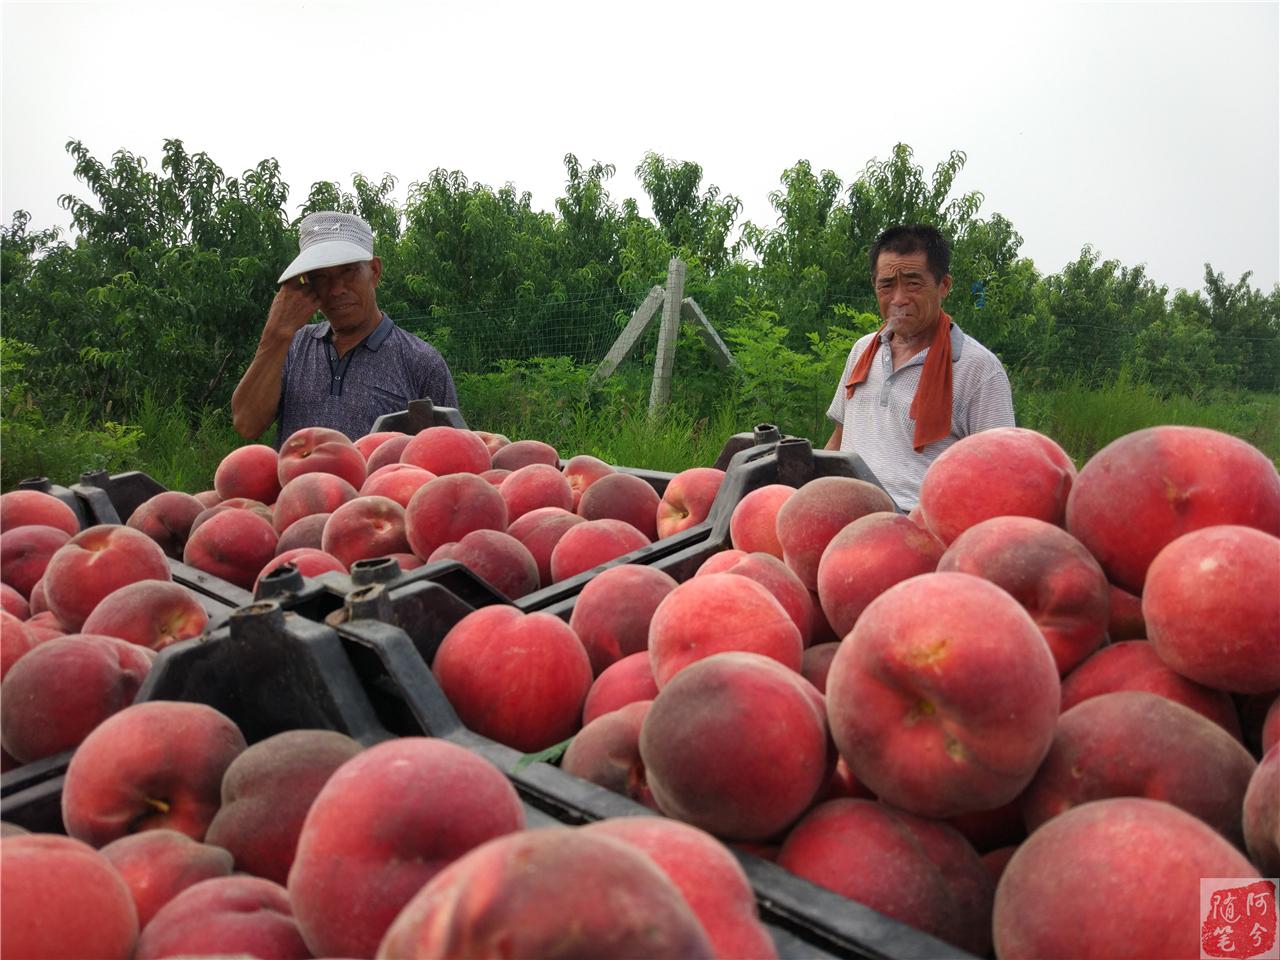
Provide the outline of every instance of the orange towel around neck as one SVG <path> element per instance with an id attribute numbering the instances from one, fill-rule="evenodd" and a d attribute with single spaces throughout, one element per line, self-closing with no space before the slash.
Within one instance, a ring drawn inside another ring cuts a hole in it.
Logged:
<path id="1" fill-rule="evenodd" d="M 948 314 L 940 311 L 940 319 L 924 363 L 922 374 L 908 413 L 915 422 L 912 447 L 919 453 L 927 444 L 946 437 L 951 433 L 952 409 L 952 368 L 950 330 L 952 321 Z M 857 385 L 866 381 L 875 354 L 881 344 L 880 335 L 887 326 L 886 322 L 876 333 L 870 345 L 857 360 L 846 386 L 846 397 L 851 398 Z"/>

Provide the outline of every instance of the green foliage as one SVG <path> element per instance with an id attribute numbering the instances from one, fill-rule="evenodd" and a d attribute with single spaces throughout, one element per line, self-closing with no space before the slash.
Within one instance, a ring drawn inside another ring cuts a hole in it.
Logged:
<path id="1" fill-rule="evenodd" d="M 738 321 L 727 328 L 725 336 L 738 364 L 734 370 L 735 404 L 739 422 L 751 424 L 766 422 L 779 426 L 785 433 L 802 436 L 820 436 L 823 430 L 830 433 L 825 414 L 850 348 L 859 336 L 879 327 L 879 319 L 869 314 L 857 313 L 846 307 L 839 311 L 857 326 L 855 330 L 831 325 L 822 337 L 811 331 L 808 336 L 808 349 L 802 352 L 787 346 L 788 329 L 780 324 L 776 312 L 739 298 L 737 303 L 740 313 Z"/>

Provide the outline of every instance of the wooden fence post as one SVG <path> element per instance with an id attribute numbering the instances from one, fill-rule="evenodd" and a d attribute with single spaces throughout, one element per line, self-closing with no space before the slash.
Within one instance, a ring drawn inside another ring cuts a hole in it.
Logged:
<path id="1" fill-rule="evenodd" d="M 663 308 L 663 315 L 657 348 L 649 408 L 650 416 L 669 402 L 676 345 L 681 317 L 686 266 L 681 260 L 673 258 L 670 262 Z"/>

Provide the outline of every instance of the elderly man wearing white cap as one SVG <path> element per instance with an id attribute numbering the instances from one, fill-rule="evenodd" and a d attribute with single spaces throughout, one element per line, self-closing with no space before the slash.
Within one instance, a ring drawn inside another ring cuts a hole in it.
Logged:
<path id="1" fill-rule="evenodd" d="M 396 326 L 378 307 L 375 292 L 383 270 L 380 258 L 374 256 L 372 228 L 357 216 L 328 211 L 309 214 L 300 224 L 300 253 L 279 278 L 281 286 L 273 300 L 257 350 L 232 397 L 233 422 L 240 435 L 254 440 L 278 419 L 276 446 L 298 429 L 315 425 L 337 429 L 353 439 L 365 435 L 379 416 L 405 409 L 410 400 L 428 397 L 440 406 L 457 407 L 456 391 L 447 363 L 433 346 Z M 308 325 L 318 310 L 325 321 Z"/>

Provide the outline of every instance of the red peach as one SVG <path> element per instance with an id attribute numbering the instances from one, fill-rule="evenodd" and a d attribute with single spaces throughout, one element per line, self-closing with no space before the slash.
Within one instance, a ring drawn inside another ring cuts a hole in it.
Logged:
<path id="1" fill-rule="evenodd" d="M 0 496 L 0 533 L 26 525 L 51 526 L 73 536 L 81 530 L 80 522 L 75 513 L 69 506 L 53 495 L 41 491 L 29 490 L 14 490 Z"/>
<path id="2" fill-rule="evenodd" d="M 509 520 L 513 520 L 535 509 L 546 507 L 557 507 L 568 510 L 573 506 L 573 496 L 569 483 L 555 466 L 541 463 L 535 463 L 517 469 L 503 480 L 499 488 L 507 504 Z"/>
<path id="3" fill-rule="evenodd" d="M 278 478 L 282 489 L 295 477 L 311 472 L 324 472 L 337 475 L 357 489 L 361 486 L 367 474 L 365 459 L 346 436 L 337 430 L 321 427 L 308 427 L 297 431 L 283 442 L 278 455 Z"/>
<path id="4" fill-rule="evenodd" d="M 1149 565 L 1142 605 L 1149 641 L 1161 658 L 1180 674 L 1207 686 L 1239 693 L 1259 693 L 1280 687 L 1280 590 L 1274 589 L 1280 582 L 1280 538 L 1246 526 L 1212 526 L 1188 533 L 1167 544 Z"/>
<path id="5" fill-rule="evenodd" d="M 218 846 L 198 842 L 177 831 L 165 829 L 154 829 L 123 837 L 103 846 L 100 852 L 116 869 L 129 888 L 135 904 L 140 928 L 145 928 L 157 911 L 182 891 L 203 880 L 231 875 L 235 861 L 229 851 Z"/>
<path id="6" fill-rule="evenodd" d="M 883 489 L 865 481 L 847 477 L 825 476 L 809 481 L 781 506 L 777 515 L 777 534 L 783 548 L 784 560 L 798 575 L 808 589 L 816 591 L 819 562 L 828 544 L 846 525 L 867 514 L 894 510 L 893 501 Z"/>
<path id="7" fill-rule="evenodd" d="M 514 471 L 503 469 L 492 469 L 492 468 L 479 474 L 482 478 L 496 487 L 500 487 L 507 477 L 511 475 Z"/>
<path id="8" fill-rule="evenodd" d="M 741 651 L 766 655 L 797 673 L 801 665 L 803 646 L 799 631 L 785 609 L 766 588 L 749 578 L 728 574 L 712 574 L 693 578 L 678 586 L 658 604 L 650 625 L 649 654 L 656 682 L 660 690 L 678 673 L 696 661 L 725 651 Z"/>
<path id="9" fill-rule="evenodd" d="M 1082 469 L 1067 504 L 1066 527 L 1098 559 L 1110 581 L 1134 593 L 1141 595 L 1148 567 L 1163 547 L 1183 534 L 1209 526 L 1242 525 L 1280 536 L 1280 476 L 1268 458 L 1257 449 L 1234 436 L 1205 428 L 1169 425 L 1145 429 L 1120 437 L 1094 455 Z"/>
<path id="10" fill-rule="evenodd" d="M 405 523 L 407 539 L 413 553 L 425 559 L 440 545 L 458 540 L 474 530 L 487 529 L 503 531 L 507 525 L 506 504 L 498 490 L 473 473 L 462 472 L 439 476 L 424 485 L 411 499 L 405 511 Z"/>
<path id="11" fill-rule="evenodd" d="M 215 490 L 210 489 L 198 493 L 194 495 L 201 504 L 204 509 L 219 504 L 221 499 Z"/>
<path id="12" fill-rule="evenodd" d="M 1054 656 L 1060 675 L 1065 675 L 1105 641 L 1108 618 L 1108 585 L 1100 566 L 1082 544 L 1061 528 L 1031 517 L 1003 516 L 977 522 L 956 537 L 938 563 L 938 572 L 968 573 L 990 581 L 1005 590 L 1032 616 Z"/>
<path id="13" fill-rule="evenodd" d="M 221 460 L 214 474 L 214 489 L 222 501 L 242 497 L 268 504 L 273 503 L 281 491 L 281 481 L 279 477 L 279 456 L 272 447 L 261 444 L 251 444 L 235 448 Z"/>
<path id="14" fill-rule="evenodd" d="M 412 438 L 401 453 L 401 462 L 421 467 L 441 477 L 457 473 L 479 474 L 492 466 L 489 453 L 483 441 L 473 431 L 445 426 L 437 426 L 425 429 Z"/>
<path id="15" fill-rule="evenodd" d="M 688 666 L 662 687 L 644 720 L 639 750 L 653 797 L 664 813 L 728 839 L 766 840 L 792 824 L 811 803 L 829 778 L 828 739 L 821 695 L 798 674 L 759 654 L 734 652 L 710 656 Z"/>
<path id="16" fill-rule="evenodd" d="M 550 570 L 553 581 L 559 582 L 622 557 L 649 544 L 649 540 L 644 533 L 625 521 L 608 518 L 588 521 L 571 527 L 563 532 L 556 542 L 550 557 Z"/>
<path id="17" fill-rule="evenodd" d="M 947 449 L 930 465 L 921 483 L 919 503 L 924 525 L 948 546 L 969 526 L 1000 515 L 1030 517 L 1062 527 L 1066 506 L 1077 471 L 1070 457 L 1054 440 L 1036 431 L 1017 427 L 1001 427 L 970 434 Z"/>
<path id="18" fill-rule="evenodd" d="M 1260 737 L 1261 749 L 1264 755 L 1269 751 L 1271 747 L 1280 741 L 1280 696 L 1276 696 L 1272 701 L 1265 715 Z"/>
<path id="19" fill-rule="evenodd" d="M 98 847 L 129 833 L 168 826 L 200 841 L 218 808 L 223 774 L 234 758 L 247 747 L 243 736 L 232 720 L 211 707 L 199 703 L 152 701 L 131 705 L 103 721 L 81 743 L 68 766 L 61 798 L 63 821 L 69 834 Z"/>
<path id="20" fill-rule="evenodd" d="M 157 542 L 170 558 L 180 560 L 194 520 L 205 508 L 194 496 L 178 491 L 165 491 L 151 497 L 140 505 L 130 514 L 126 525 L 147 535 Z"/>
<path id="21" fill-rule="evenodd" d="M 29 598 L 37 582 L 41 579 L 50 560 L 60 547 L 70 541 L 71 537 L 64 530 L 44 525 L 25 525 L 0 535 L 0 578 L 25 598 Z"/>
<path id="22" fill-rule="evenodd" d="M 328 514 L 358 496 L 357 488 L 339 476 L 323 472 L 311 472 L 299 475 L 283 487 L 274 507 L 272 524 L 277 533 L 283 533 L 299 520 L 313 514 Z"/>
<path id="23" fill-rule="evenodd" d="M 99 723 L 131 704 L 149 670 L 154 656 L 143 648 L 112 637 L 79 634 L 51 639 L 35 647 L 19 659 L 3 678 L 0 708 L 0 742 L 7 753 L 24 763 L 76 748 Z"/>
<path id="24" fill-rule="evenodd" d="M 1146 628 L 1141 609 L 1141 598 L 1121 588 L 1109 583 L 1109 615 L 1107 633 L 1108 639 L 1113 643 L 1127 640 L 1144 639 L 1146 635 Z"/>
<path id="25" fill-rule="evenodd" d="M 67 632 L 54 613 L 46 610 L 39 613 L 35 613 L 24 623 L 25 627 L 38 644 L 52 638 L 65 635 Z"/>
<path id="26" fill-rule="evenodd" d="M 1060 686 L 1057 669 L 1044 638 L 1025 610 L 998 586 L 968 574 L 936 573 L 917 576 L 890 588 L 867 607 L 831 663 L 827 684 L 827 708 L 836 745 L 856 777 L 884 801 L 919 815 L 940 818 L 998 806 L 1015 798 L 1030 781 L 1050 747 L 1059 710 Z"/>
<path id="27" fill-rule="evenodd" d="M 646 650 L 623 657 L 602 671 L 592 684 L 583 705 L 583 727 L 606 713 L 617 710 L 630 703 L 654 699 L 658 692 Z"/>
<path id="28" fill-rule="evenodd" d="M 1189 708 L 1219 725 L 1238 741 L 1242 739 L 1241 725 L 1233 702 L 1227 693 L 1204 686 L 1187 679 L 1168 667 L 1149 643 L 1144 641 L 1125 641 L 1102 647 L 1063 679 L 1061 709 L 1063 713 L 1087 699 L 1108 693 L 1132 690 L 1157 694 Z"/>
<path id="29" fill-rule="evenodd" d="M 380 557 L 393 553 L 409 551 L 410 545 L 406 532 L 405 509 L 396 501 L 380 496 L 361 496 L 342 505 L 332 512 L 322 534 L 321 549 L 335 557 L 349 569 L 356 560 Z"/>
<path id="30" fill-rule="evenodd" d="M 576 514 L 582 495 L 591 484 L 602 477 L 616 472 L 615 468 L 602 460 L 589 455 L 578 455 L 566 462 L 563 472 L 570 485 L 573 495 L 573 504 L 571 508 Z"/>
<path id="31" fill-rule="evenodd" d="M 282 732 L 250 746 L 229 765 L 221 783 L 221 805 L 208 828 L 205 840 L 233 853 L 237 869 L 282 884 L 287 882 L 303 824 L 313 802 L 334 772 L 362 750 L 359 743 L 346 735 L 330 730 L 302 729 Z"/>
<path id="32" fill-rule="evenodd" d="M 813 809 L 791 830 L 778 855 L 779 865 L 808 880 L 926 932 L 980 957 L 989 952 L 991 935 L 989 923 L 995 887 L 975 851 L 954 828 L 865 799 L 835 799 Z"/>
<path id="33" fill-rule="evenodd" d="M 779 602 L 797 627 L 803 645 L 808 646 L 813 638 L 815 611 L 812 596 L 794 572 L 781 560 L 770 554 L 760 552 L 749 554 L 718 572 L 747 577 L 764 586 Z M 702 576 L 708 565 L 704 563 L 695 576 Z"/>
<path id="34" fill-rule="evenodd" d="M 840 646 L 839 642 L 830 642 L 811 646 L 805 650 L 802 658 L 801 673 L 820 692 L 825 695 L 827 678 L 831 664 Z"/>
<path id="35" fill-rule="evenodd" d="M 647 649 L 650 623 L 659 603 L 678 585 L 671 576 L 653 567 L 634 564 L 623 564 L 604 571 L 589 581 L 583 588 L 574 604 L 569 623 L 588 653 L 594 675 L 598 676 L 616 661 Z"/>
<path id="36" fill-rule="evenodd" d="M 44 576 L 45 594 L 50 609 L 61 623 L 71 630 L 79 630 L 87 617 L 100 600 L 120 587 L 141 580 L 172 580 L 169 561 L 160 547 L 146 535 L 125 526 L 104 524 L 87 528 L 58 549 L 49 560 Z"/>
<path id="37" fill-rule="evenodd" d="M 539 573 L 540 586 L 549 586 L 553 581 L 551 569 L 551 556 L 560 538 L 570 527 L 586 522 L 583 518 L 559 508 L 552 507 L 535 509 L 518 518 L 508 526 L 507 532 L 526 546 L 534 557 Z"/>
<path id="38" fill-rule="evenodd" d="M 1237 846 L 1243 846 L 1241 817 L 1245 792 L 1257 765 L 1244 747 L 1215 724 L 1191 710 L 1164 697 L 1140 691 L 1125 691 L 1093 697 L 1060 715 L 1051 749 L 1021 798 L 1022 815 L 1030 833 L 1075 806 L 1117 796 L 1144 796 L 1170 803 L 1203 820 Z"/>
<path id="39" fill-rule="evenodd" d="M 6 676 L 13 665 L 26 653 L 37 645 L 37 641 L 21 620 L 6 611 L 0 611 L 0 681 Z"/>
<path id="40" fill-rule="evenodd" d="M 693 467 L 680 472 L 670 480 L 658 504 L 655 517 L 657 537 L 664 538 L 702 522 L 707 519 L 725 476 L 725 471 L 710 467 Z"/>
<path id="41" fill-rule="evenodd" d="M 877 511 L 858 518 L 840 530 L 823 550 L 818 566 L 816 587 L 822 611 L 837 638 L 843 638 L 848 634 L 867 605 L 891 586 L 917 575 L 934 572 L 946 548 L 939 539 L 901 514 Z"/>
<path id="42" fill-rule="evenodd" d="M 484 431 L 474 431 L 476 435 L 482 440 L 491 456 L 503 447 L 511 443 L 510 439 L 504 435 L 496 433 Z"/>
<path id="43" fill-rule="evenodd" d="M 30 615 L 27 619 L 31 619 L 41 613 L 48 611 L 47 598 L 44 591 L 44 582 L 43 576 L 36 583 L 32 589 L 29 601 L 29 611 Z"/>
<path id="44" fill-rule="evenodd" d="M 448 864 L 485 841 L 524 828 L 524 810 L 513 787 L 501 771 L 479 755 L 439 738 L 402 737 L 371 746 L 339 767 L 324 784 L 305 817 L 287 886 L 293 910 L 309 949 L 318 957 L 371 957 L 388 927 L 414 895 Z"/>
<path id="45" fill-rule="evenodd" d="M 86 619 L 82 629 L 84 633 L 112 636 L 157 651 L 173 643 L 199 636 L 205 631 L 209 620 L 207 612 L 192 592 L 180 584 L 169 581 L 145 580 L 121 587 L 103 598 Z"/>
<path id="46" fill-rule="evenodd" d="M 520 440 L 499 446 L 492 454 L 492 467 L 517 471 L 529 465 L 540 464 L 558 467 L 559 455 L 555 448 L 544 442 L 536 440 Z"/>
<path id="47" fill-rule="evenodd" d="M 571 736 L 578 728 L 583 703 L 592 682 L 590 661 L 578 638 L 564 621 L 547 613 L 526 614 L 512 606 L 496 605 L 478 609 L 461 619 L 443 638 L 431 668 L 449 701 L 467 728 L 527 753 L 545 749 Z"/>
<path id="48" fill-rule="evenodd" d="M 421 468 L 396 462 L 380 468 L 368 477 L 359 492 L 359 496 L 379 496 L 388 497 L 406 508 L 413 494 L 430 480 L 435 479 L 435 475 Z"/>
<path id="49" fill-rule="evenodd" d="M 404 449 L 413 437 L 409 434 L 396 434 L 379 445 L 367 458 L 366 474 L 369 475 L 390 464 L 399 463 Z"/>
<path id="50" fill-rule="evenodd" d="M 1009 862 L 1018 849 L 1016 845 L 1011 845 L 992 850 L 981 855 L 982 862 L 990 875 L 994 885 L 998 885 Z"/>
<path id="51" fill-rule="evenodd" d="M 182 891 L 160 909 L 139 936 L 134 960 L 153 960 L 181 956 L 238 956 L 269 957 L 276 960 L 308 960 L 312 956 L 293 917 L 287 890 L 277 883 L 256 877 L 234 875 L 203 880 Z"/>
<path id="52" fill-rule="evenodd" d="M 634 474 L 612 473 L 600 478 L 589 486 L 580 499 L 576 513 L 590 521 L 608 519 L 626 522 L 643 534 L 649 543 L 657 538 L 656 515 L 661 498 L 651 485 Z"/>
<path id="53" fill-rule="evenodd" d="M 8 583 L 0 582 L 0 609 L 19 621 L 26 620 L 31 614 L 30 604 L 26 598 Z"/>
<path id="54" fill-rule="evenodd" d="M 332 513 L 326 512 L 302 517 L 291 524 L 280 534 L 276 549 L 276 557 L 294 549 L 305 548 L 320 550 L 324 527 Z M 323 476 L 321 473 L 314 476 Z"/>
<path id="55" fill-rule="evenodd" d="M 427 562 L 456 559 L 509 600 L 518 599 L 536 590 L 540 584 L 536 562 L 526 547 L 509 534 L 494 530 L 474 530 L 455 543 L 443 544 L 432 553 Z"/>
<path id="56" fill-rule="evenodd" d="M 734 547 L 745 552 L 765 552 L 783 560 L 783 549 L 777 535 L 776 520 L 778 512 L 786 501 L 796 492 L 796 488 L 783 484 L 768 484 L 746 494 L 733 510 L 730 519 L 730 537 Z"/>
<path id="57" fill-rule="evenodd" d="M 677 821 L 656 817 L 621 817 L 593 823 L 582 828 L 585 833 L 609 836 L 636 847 L 649 857 L 678 888 L 706 931 L 717 956 L 724 958 L 769 958 L 778 954 L 767 930 L 759 920 L 755 895 L 743 867 L 724 845 L 705 832 Z"/>
<path id="58" fill-rule="evenodd" d="M 188 533 L 188 543 L 192 535 L 211 518 L 222 513 L 238 510 L 243 510 L 254 514 L 271 523 L 272 519 L 271 511 L 266 506 L 255 501 L 240 501 L 240 504 L 251 504 L 251 506 L 241 506 L 234 502 L 225 502 L 203 510 L 195 517 Z M 184 555 L 186 548 L 184 543 Z"/>
<path id="59" fill-rule="evenodd" d="M 643 721 L 652 701 L 636 701 L 600 716 L 584 726 L 573 738 L 561 761 L 561 769 L 567 773 L 597 785 L 657 811 L 657 807 L 646 781 L 644 765 L 639 752 L 639 742 Z"/>
<path id="60" fill-rule="evenodd" d="M 1243 801 L 1242 822 L 1245 844 L 1251 860 L 1265 876 L 1274 876 L 1280 873 L 1280 747 L 1273 746 L 1264 756 L 1251 779 Z"/>
<path id="61" fill-rule="evenodd" d="M 695 576 L 726 572 L 740 561 L 745 559 L 749 554 L 741 549 L 724 549 L 712 554 L 704 560 L 695 573 Z"/>
<path id="62" fill-rule="evenodd" d="M 354 440 L 353 444 L 364 458 L 367 464 L 371 455 L 386 441 L 396 437 L 404 437 L 408 439 L 410 435 L 397 431 L 381 431 L 367 434 Z M 372 468 L 367 471 L 372 473 Z"/>
<path id="63" fill-rule="evenodd" d="M 417 893 L 388 930 L 378 950 L 378 958 L 423 957 L 590 957 L 596 960 L 630 957 L 695 959 L 713 957 L 707 934 L 675 886 L 643 853 L 621 841 L 580 830 L 550 828 L 503 836 L 479 847 L 446 868 Z M 581 897 L 581 890 L 607 891 L 607 898 Z"/>
<path id="64" fill-rule="evenodd" d="M 1009 862 L 996 890 L 993 921 L 995 955 L 1013 960 L 1021 958 L 1115 956 L 1119 945 L 1134 957 L 1194 957 L 1201 954 L 1200 879 L 1208 877 L 1251 878 L 1258 875 L 1245 858 L 1209 826 L 1169 804 L 1142 798 L 1115 798 L 1082 805 L 1050 821 L 1021 844 Z M 1192 918 L 1181 922 L 1170 922 L 1175 917 Z"/>
<path id="65" fill-rule="evenodd" d="M 262 568 L 275 556 L 278 537 L 270 522 L 251 512 L 233 509 L 213 516 L 193 532 L 184 550 L 184 563 L 247 590 L 251 588 Z"/>
<path id="66" fill-rule="evenodd" d="M 7 836 L 0 842 L 4 867 L 0 874 L 0 929 L 4 957 L 58 960 L 131 960 L 138 934 L 138 919 L 129 888 L 101 853 L 73 838 L 46 834 Z"/>

